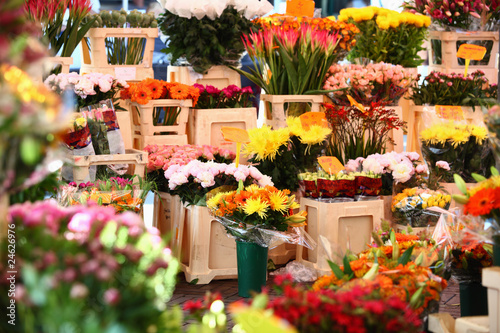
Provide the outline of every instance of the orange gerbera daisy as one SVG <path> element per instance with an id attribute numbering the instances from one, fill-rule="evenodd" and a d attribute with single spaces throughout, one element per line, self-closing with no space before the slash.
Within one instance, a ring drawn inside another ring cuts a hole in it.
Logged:
<path id="1" fill-rule="evenodd" d="M 152 79 L 147 79 L 143 81 L 143 84 L 147 86 L 151 91 L 152 99 L 158 99 L 162 97 L 164 88 L 162 82 L 158 80 Z"/>
<path id="2" fill-rule="evenodd" d="M 494 207 L 495 197 L 495 193 L 493 189 L 489 188 L 484 189 L 480 190 L 470 197 L 468 203 L 464 207 L 464 213 L 474 215 L 472 216 L 477 216 L 489 214 Z"/>
<path id="3" fill-rule="evenodd" d="M 189 95 L 189 91 L 187 87 L 184 85 L 180 84 L 176 84 L 169 89 L 170 93 L 170 97 L 173 99 L 184 100 L 182 99 L 187 99 Z"/>
<path id="4" fill-rule="evenodd" d="M 121 90 L 120 94 L 120 98 L 126 100 L 131 98 L 131 92 L 133 89 L 134 84 L 129 84 L 129 87 L 122 90 Z"/>
<path id="5" fill-rule="evenodd" d="M 132 93 L 131 100 L 140 104 L 143 105 L 147 104 L 151 99 L 152 97 L 150 89 L 146 86 L 144 85 L 138 84 Z"/>

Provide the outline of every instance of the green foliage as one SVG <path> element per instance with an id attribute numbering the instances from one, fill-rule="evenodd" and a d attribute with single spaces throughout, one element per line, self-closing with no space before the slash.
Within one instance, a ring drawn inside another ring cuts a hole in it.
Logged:
<path id="1" fill-rule="evenodd" d="M 193 67 L 196 72 L 202 73 L 207 71 L 211 67 L 217 65 L 226 65 L 233 64 L 239 60 L 244 50 L 245 50 L 241 39 L 242 35 L 250 33 L 253 27 L 253 23 L 244 17 L 232 7 L 227 7 L 220 16 L 214 20 L 205 17 L 200 20 L 194 17 L 189 19 L 180 17 L 167 11 L 159 17 L 159 26 L 161 31 L 169 37 L 168 46 L 161 51 L 172 56 L 171 63 L 175 63 L 180 58 L 185 58 Z"/>
<path id="2" fill-rule="evenodd" d="M 57 193 L 57 189 L 61 183 L 58 179 L 58 173 L 51 173 L 45 178 L 40 182 L 21 191 L 13 194 L 10 197 L 10 204 L 22 203 L 27 201 L 32 202 L 43 200 L 46 196 L 55 197 Z"/>

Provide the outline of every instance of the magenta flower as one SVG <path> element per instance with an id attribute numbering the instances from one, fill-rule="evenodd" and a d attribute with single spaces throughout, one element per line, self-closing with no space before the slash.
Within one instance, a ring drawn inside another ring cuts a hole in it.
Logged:
<path id="1" fill-rule="evenodd" d="M 206 88 L 206 92 L 209 94 L 214 95 L 218 95 L 220 92 L 220 90 L 215 87 L 211 85 L 207 85 Z"/>
<path id="2" fill-rule="evenodd" d="M 118 290 L 115 288 L 111 288 L 107 290 L 106 290 L 104 294 L 103 298 L 105 302 L 106 303 L 110 305 L 115 305 L 119 302 L 121 297 L 120 294 L 119 290 Z"/>

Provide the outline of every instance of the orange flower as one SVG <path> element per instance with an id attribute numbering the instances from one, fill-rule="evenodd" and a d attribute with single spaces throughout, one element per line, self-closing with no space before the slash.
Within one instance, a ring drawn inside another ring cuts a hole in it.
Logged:
<path id="1" fill-rule="evenodd" d="M 149 88 L 151 92 L 152 98 L 153 99 L 160 99 L 163 94 L 163 90 L 164 88 L 162 82 L 158 80 L 150 79 L 144 79 L 143 84 Z"/>
<path id="2" fill-rule="evenodd" d="M 492 209 L 494 208 L 495 194 L 494 190 L 490 188 L 486 188 L 481 190 L 480 190 L 470 197 L 469 201 L 464 207 L 464 213 L 469 214 L 475 216 L 485 215 L 489 214 Z"/>
<path id="3" fill-rule="evenodd" d="M 151 99 L 152 97 L 150 89 L 146 86 L 138 83 L 132 93 L 131 100 L 140 104 L 143 105 L 147 104 Z"/>
<path id="4" fill-rule="evenodd" d="M 415 235 L 411 235 L 399 233 L 395 233 L 395 238 L 397 242 L 405 242 L 415 240 L 419 240 L 419 236 Z"/>
<path id="5" fill-rule="evenodd" d="M 179 99 L 177 100 L 187 99 L 189 95 L 189 91 L 186 86 L 181 84 L 178 84 L 173 86 L 169 89 L 170 93 L 170 97 L 173 99 Z"/>

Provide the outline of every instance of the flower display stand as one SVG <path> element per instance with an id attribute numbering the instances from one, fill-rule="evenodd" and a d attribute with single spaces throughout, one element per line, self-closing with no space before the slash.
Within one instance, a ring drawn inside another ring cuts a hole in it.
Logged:
<path id="1" fill-rule="evenodd" d="M 163 192 L 156 192 L 154 198 L 153 226 L 158 228 L 162 236 L 169 235 L 170 243 L 175 236 L 173 233 L 174 228 L 173 225 L 173 218 L 176 213 L 180 211 L 182 204 L 178 197 L 170 195 L 169 193 Z"/>
<path id="2" fill-rule="evenodd" d="M 414 102 L 409 99 L 409 97 L 411 93 L 411 87 L 399 100 L 398 104 L 402 109 L 402 120 L 407 122 L 409 124 L 410 111 L 410 107 L 413 103 Z M 418 67 L 414 67 L 416 68 L 404 68 L 405 70 L 413 76 L 417 77 L 418 73 Z M 426 52 L 425 49 L 424 52 Z"/>
<path id="3" fill-rule="evenodd" d="M 188 139 L 186 131 L 189 113 L 189 109 L 192 104 L 192 100 L 157 99 L 159 100 L 152 100 L 148 103 L 144 105 L 139 104 L 135 102 L 130 102 L 130 115 L 132 144 L 135 149 L 143 149 L 145 146 L 153 144 L 164 145 L 183 145 L 188 144 Z M 153 112 L 156 107 L 172 107 L 181 108 L 175 125 L 163 126 L 155 126 L 153 122 Z"/>
<path id="4" fill-rule="evenodd" d="M 460 32 L 438 31 L 430 31 L 428 39 L 429 63 L 429 71 L 439 71 L 447 74 L 452 72 L 464 74 L 465 66 L 458 63 L 457 53 L 459 46 L 457 42 L 463 41 L 467 43 L 473 43 L 476 41 L 488 41 L 491 46 L 491 52 L 484 57 L 489 57 L 487 64 L 481 65 L 477 65 L 471 64 L 468 69 L 468 74 L 481 69 L 491 83 L 498 83 L 498 70 L 497 55 L 499 47 L 499 36 L 498 32 L 490 31 L 476 31 Z M 441 41 L 441 49 L 433 48 L 434 41 Z M 436 61 L 439 54 L 441 55 L 441 61 Z"/>
<path id="5" fill-rule="evenodd" d="M 90 41 L 90 51 L 84 39 L 80 44 L 82 49 L 82 62 L 79 74 L 83 74 L 95 72 L 113 75 L 114 77 L 128 81 L 139 81 L 148 78 L 154 77 L 153 66 L 154 41 L 158 36 L 158 28 L 90 28 L 85 37 Z M 106 38 L 145 38 L 146 42 L 142 62 L 137 65 L 115 65 L 109 64 L 107 59 Z"/>
<path id="6" fill-rule="evenodd" d="M 324 101 L 324 95 L 271 95 L 261 94 L 261 99 L 264 103 L 264 109 L 258 113 L 260 119 L 262 115 L 259 113 L 264 111 L 265 124 L 272 126 L 274 128 L 282 128 L 287 126 L 286 121 L 287 114 L 285 111 L 285 103 L 310 103 L 312 112 L 321 112 L 321 105 Z"/>
<path id="7" fill-rule="evenodd" d="M 412 152 L 416 152 L 422 155 L 420 145 L 419 134 L 422 130 L 431 125 L 426 119 L 428 117 L 436 117 L 434 106 L 423 106 L 411 105 L 408 123 L 407 144 L 406 151 Z M 483 121 L 483 114 L 480 107 L 476 107 L 475 111 L 470 107 L 462 107 L 464 118 L 469 124 L 481 124 Z"/>
<path id="8" fill-rule="evenodd" d="M 384 209 L 384 214 L 383 218 L 388 221 L 392 221 L 392 212 L 391 208 L 393 196 L 391 195 L 385 195 L 380 197 L 383 201 Z"/>
<path id="9" fill-rule="evenodd" d="M 188 130 L 188 143 L 193 144 L 202 145 L 206 144 L 235 151 L 236 151 L 236 144 L 231 142 L 225 141 L 222 135 L 221 127 L 226 126 L 231 127 L 235 127 L 247 130 L 257 126 L 257 121 L 256 108 L 237 108 L 233 109 L 192 109 L 189 111 Z"/>
<path id="10" fill-rule="evenodd" d="M 118 110 L 117 112 L 116 110 L 116 115 L 117 119 L 123 139 L 124 145 L 126 149 L 130 149 L 133 147 L 132 144 L 131 128 L 130 117 L 130 113 L 127 109 L 127 111 Z"/>
<path id="11" fill-rule="evenodd" d="M 192 85 L 196 83 L 203 85 L 211 85 L 219 89 L 222 89 L 230 85 L 235 85 L 241 88 L 241 76 L 235 71 L 226 66 L 213 66 L 204 74 L 197 73 L 189 66 L 168 66 L 167 73 L 167 78 L 168 82 L 176 82 L 189 85 Z"/>
<path id="12" fill-rule="evenodd" d="M 429 315 L 429 322 L 427 331 L 435 333 L 495 333 L 499 332 L 489 328 L 488 316 L 477 316 L 457 318 L 456 320 L 448 313 L 436 313 Z"/>
<path id="13" fill-rule="evenodd" d="M 319 275 L 331 274 L 331 270 L 327 262 L 328 257 L 327 252 L 331 249 L 326 249 L 319 236 L 325 237 L 333 248 L 332 255 L 333 262 L 341 263 L 345 251 L 349 249 L 355 253 L 365 250 L 372 240 L 372 231 L 379 227 L 384 214 L 384 205 L 383 200 L 375 200 L 335 203 L 327 203 L 302 197 L 300 202 L 301 210 L 307 211 L 307 224 L 305 230 L 313 239 L 319 245 L 313 250 L 308 249 L 301 246 L 297 246 L 297 260 L 306 266 L 315 269 Z"/>
<path id="14" fill-rule="evenodd" d="M 482 270 L 482 285 L 488 288 L 488 305 L 489 323 L 490 333 L 500 333 L 500 267 L 489 267 Z"/>
<path id="15" fill-rule="evenodd" d="M 73 156 L 74 161 L 73 174 L 73 181 L 77 183 L 77 184 L 88 181 L 89 171 L 89 167 L 92 165 L 100 165 L 123 164 L 135 165 L 133 172 L 140 177 L 143 178 L 145 174 L 145 170 L 148 160 L 148 153 L 134 149 L 126 149 L 125 154 L 103 155 Z"/>
<path id="16" fill-rule="evenodd" d="M 59 73 L 68 74 L 70 70 L 70 65 L 74 64 L 73 63 L 73 58 L 71 57 L 48 57 L 46 58 L 45 58 L 48 64 L 50 64 L 51 69 L 58 65 L 61 65 L 61 72 Z"/>
<path id="17" fill-rule="evenodd" d="M 228 236 L 223 226 L 211 216 L 207 207 L 193 206 L 187 206 L 180 204 L 175 207 L 179 207 L 175 213 L 170 216 L 173 222 L 173 234 L 172 245 L 174 252 L 181 262 L 181 270 L 184 272 L 186 280 L 190 282 L 196 279 L 198 284 L 207 284 L 213 279 L 231 279 L 237 277 L 237 268 L 236 245 L 236 241 Z M 179 196 L 174 196 L 175 200 L 180 200 Z"/>
<path id="18" fill-rule="evenodd" d="M 279 265 L 283 265 L 296 258 L 296 252 L 297 246 L 292 244 L 286 243 L 285 243 L 271 249 L 269 249 L 268 255 L 268 259 L 272 260 L 274 264 Z"/>

